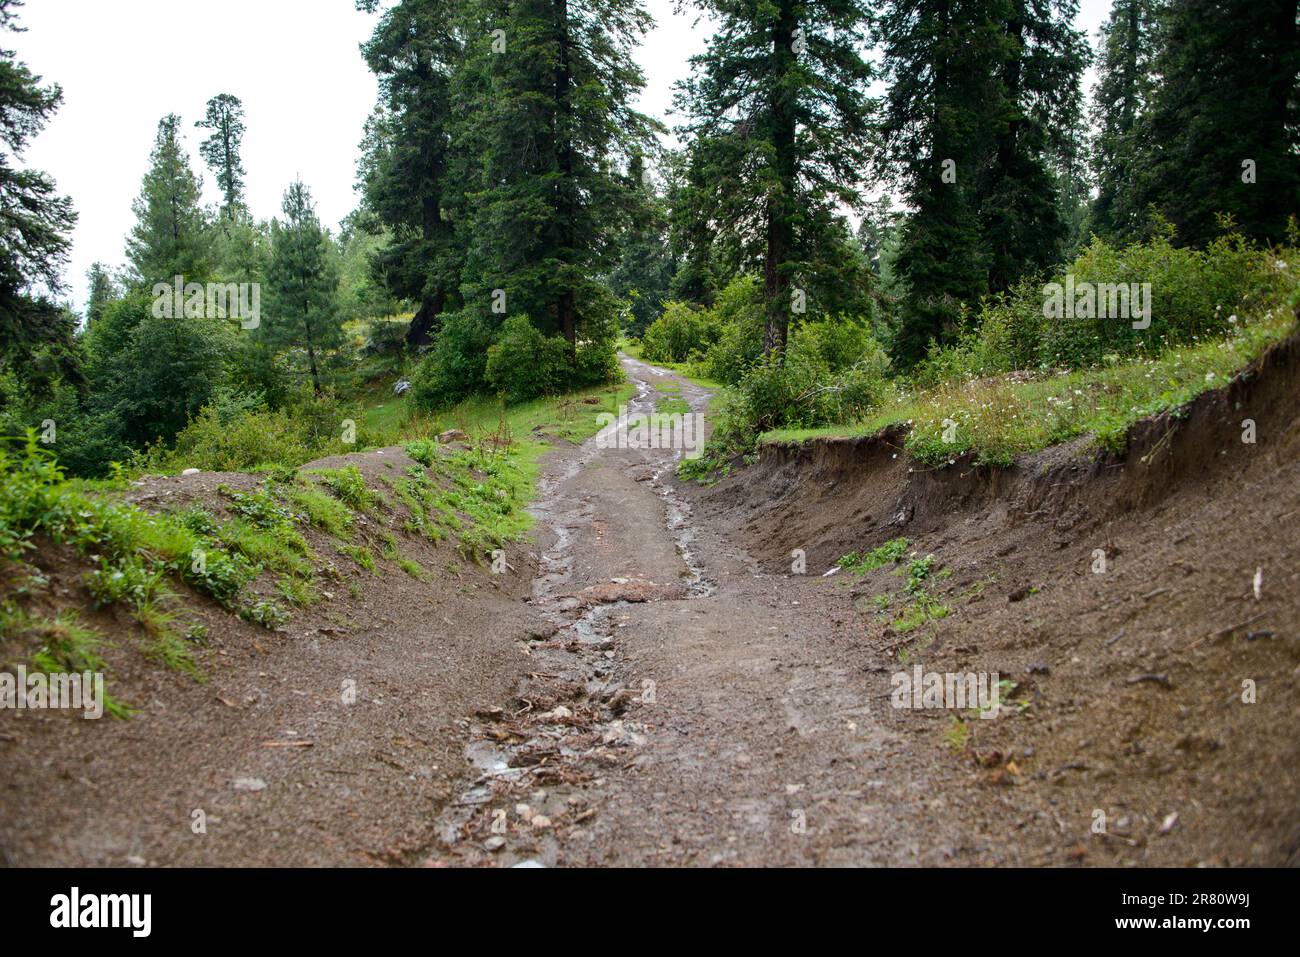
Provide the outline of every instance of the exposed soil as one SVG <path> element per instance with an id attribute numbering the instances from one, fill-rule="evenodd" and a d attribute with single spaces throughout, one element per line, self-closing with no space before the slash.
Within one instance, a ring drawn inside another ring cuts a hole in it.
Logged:
<path id="1" fill-rule="evenodd" d="M 363 541 L 384 529 L 394 530 L 404 554 L 420 562 L 431 580 L 419 583 L 375 553 L 377 574 L 366 571 L 335 551 L 336 542 L 309 529 L 304 534 L 326 564 L 316 578 L 326 600 L 301 612 L 285 627 L 270 633 L 193 596 L 184 617 L 204 620 L 211 642 L 198 658 L 203 683 L 146 659 L 136 625 L 125 613 L 87 612 L 85 617 L 114 641 L 107 654 L 110 693 L 140 710 L 132 719 L 88 721 L 62 712 L 0 711 L 0 852 L 10 865 L 352 865 L 401 863 L 430 841 L 432 812 L 465 772 L 455 723 L 479 705 L 506 695 L 521 664 L 516 644 L 536 627 L 536 618 L 520 600 L 528 591 L 537 563 L 527 550 L 510 556 L 511 571 L 497 576 L 465 559 L 451 545 L 401 534 L 395 513 L 357 516 Z M 149 480 L 128 497 L 150 508 L 180 507 L 196 501 L 219 509 L 218 485 L 251 490 L 261 479 L 246 474 L 205 474 Z M 51 594 L 60 604 L 81 604 L 83 562 L 70 552 L 45 546 L 34 561 L 52 579 Z M 371 482 L 413 464 L 400 448 L 324 460 L 304 468 L 356 464 Z M 194 811 L 206 814 L 207 833 L 194 833 Z"/>
<path id="2" fill-rule="evenodd" d="M 386 564 L 352 601 L 347 582 L 274 636 L 207 607 L 212 644 L 202 685 L 145 661 L 125 639 L 110 657 L 119 696 L 143 709 L 132 721 L 90 721 L 31 712 L 0 715 L 0 849 L 9 864 L 856 865 L 1294 864 L 1300 854 L 1297 537 L 1300 508 L 1300 426 L 1296 425 L 1297 346 L 1274 349 L 1253 371 L 1185 411 L 1141 424 L 1124 459 L 1107 458 L 1079 443 L 1026 457 L 1010 469 L 913 470 L 896 434 L 765 450 L 759 462 L 706 489 L 675 479 L 676 450 L 559 445 L 544 463 L 535 554 L 521 547 L 503 577 L 455 559 L 448 546 L 419 545 L 434 580 L 419 584 Z M 994 672 L 1014 685 L 997 717 L 891 706 L 892 676 L 920 664 L 926 672 Z M 912 630 L 894 624 L 910 601 L 895 567 L 826 575 L 839 557 L 901 537 L 934 562 L 927 589 L 949 612 Z M 699 411 L 709 395 L 686 380 L 625 358 L 639 392 L 632 411 L 652 410 L 659 382 Z M 158 504 L 253 478 L 203 475 L 152 482 L 136 496 Z M 41 555 L 61 601 L 75 597 L 74 562 L 54 551 Z M 407 465 L 399 450 L 345 457 L 371 471 Z M 193 809 L 207 811 L 208 833 L 191 833 Z M 358 681 L 357 703 L 341 703 L 344 680 Z M 1257 443 L 1241 443 L 1244 418 L 1256 420 Z M 260 778 L 264 790 L 235 790 L 240 778 Z M 1245 680 L 1254 682 L 1255 704 L 1242 701 Z"/>

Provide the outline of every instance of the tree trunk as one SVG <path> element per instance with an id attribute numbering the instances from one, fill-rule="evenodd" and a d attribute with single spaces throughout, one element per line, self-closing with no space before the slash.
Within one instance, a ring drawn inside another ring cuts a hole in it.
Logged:
<path id="1" fill-rule="evenodd" d="M 572 85 L 568 23 L 568 0 L 554 0 L 554 13 L 558 44 L 558 54 L 555 73 L 556 119 L 556 161 L 559 174 L 558 191 L 556 210 L 560 236 L 559 251 L 562 261 L 571 254 L 573 243 L 573 205 L 570 200 L 574 186 L 573 181 L 575 166 L 572 143 L 571 107 L 569 101 Z M 576 309 L 574 291 L 570 286 L 560 291 L 556 301 L 556 318 L 561 332 L 568 343 L 571 357 L 576 354 Z"/>
<path id="2" fill-rule="evenodd" d="M 787 344 L 790 309 L 789 282 L 786 266 L 794 248 L 793 209 L 797 172 L 795 149 L 796 124 L 794 108 L 784 80 L 796 64 L 793 48 L 796 25 L 793 0 L 781 0 L 779 15 L 772 32 L 773 77 L 769 105 L 777 189 L 766 202 L 766 249 L 764 273 L 764 288 L 767 307 L 767 320 L 764 338 L 765 356 L 775 351 L 783 354 Z"/>
<path id="3" fill-rule="evenodd" d="M 406 340 L 408 346 L 414 348 L 431 342 L 447 297 L 445 290 L 440 289 L 431 297 L 423 300 L 408 329 Z"/>

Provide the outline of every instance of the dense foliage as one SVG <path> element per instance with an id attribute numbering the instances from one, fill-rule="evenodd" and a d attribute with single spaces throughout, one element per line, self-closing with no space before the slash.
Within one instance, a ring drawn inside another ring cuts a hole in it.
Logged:
<path id="1" fill-rule="evenodd" d="M 1078 0 L 695 0 L 711 34 L 677 87 L 675 145 L 635 106 L 645 84 L 635 49 L 653 25 L 641 0 L 356 0 L 375 19 L 360 55 L 378 79 L 378 98 L 359 147 L 357 208 L 333 231 L 318 220 L 307 184 L 290 183 L 275 219 L 260 219 L 247 205 L 244 102 L 227 92 L 212 96 L 198 121 L 197 155 L 215 181 L 220 202 L 207 209 L 180 115 L 159 120 L 118 271 L 99 263 L 90 270 L 83 316 L 59 303 L 74 211 L 46 174 L 23 167 L 23 150 L 59 107 L 63 93 L 0 49 L 0 413 L 0 432 L 17 444 L 30 428 L 71 474 L 108 475 L 115 462 L 156 469 L 269 467 L 423 433 L 472 402 L 525 403 L 619 380 L 617 343 L 721 384 L 715 461 L 752 449 L 760 432 L 869 421 L 898 397 L 1014 373 L 1018 381 L 1152 363 L 1270 326 L 1284 298 L 1300 196 L 1297 0 L 1115 0 L 1095 51 L 1077 28 Z M 18 0 L 0 0 L 0 30 L 17 30 Z M 1098 79 L 1086 106 L 1081 78 L 1092 61 Z"/>

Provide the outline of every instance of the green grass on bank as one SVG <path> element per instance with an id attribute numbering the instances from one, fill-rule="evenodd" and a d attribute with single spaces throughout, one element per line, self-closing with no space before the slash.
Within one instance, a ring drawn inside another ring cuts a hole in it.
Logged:
<path id="1" fill-rule="evenodd" d="M 496 397 L 480 396 L 473 397 L 448 410 L 426 416 L 415 410 L 408 395 L 379 397 L 363 411 L 362 424 L 368 433 L 388 440 L 388 445 L 433 436 L 450 429 L 458 429 L 475 438 L 505 434 L 517 438 L 538 432 L 577 443 L 598 431 L 596 416 L 602 412 L 615 412 L 636 393 L 631 383 L 624 382 L 509 406 Z"/>
<path id="2" fill-rule="evenodd" d="M 1280 309 L 1246 326 L 1230 339 L 1187 346 L 1153 359 L 1116 362 L 1100 367 L 1058 374 L 998 376 L 944 383 L 932 390 L 894 393 L 874 415 L 860 422 L 812 429 L 773 430 L 760 436 L 759 444 L 797 444 L 818 438 L 867 436 L 901 423 L 909 427 L 905 448 L 918 462 L 935 467 L 953 463 L 959 456 L 974 452 L 979 463 L 1009 466 L 1016 455 L 1032 452 L 1091 433 L 1102 448 L 1121 453 L 1128 428 L 1141 418 L 1181 407 L 1201 393 L 1222 386 L 1268 347 L 1295 332 L 1296 322 L 1290 311 Z"/>

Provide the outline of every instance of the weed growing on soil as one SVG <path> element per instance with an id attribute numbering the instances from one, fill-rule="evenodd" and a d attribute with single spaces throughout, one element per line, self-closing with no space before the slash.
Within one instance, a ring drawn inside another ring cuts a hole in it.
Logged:
<path id="1" fill-rule="evenodd" d="M 858 574 L 862 574 L 901 561 L 911 543 L 908 539 L 900 537 L 892 540 L 866 553 L 852 552 L 840 558 L 837 563 L 843 569 Z"/>
<path id="2" fill-rule="evenodd" d="M 341 500 L 321 491 L 313 485 L 303 485 L 291 486 L 286 494 L 289 501 L 306 519 L 311 525 L 332 536 L 344 539 L 350 533 L 353 522 L 353 512 Z"/>
<path id="3" fill-rule="evenodd" d="M 351 559 L 362 568 L 373 573 L 376 569 L 373 556 L 369 548 L 363 545 L 343 545 L 338 548 L 339 553 Z"/>
<path id="4" fill-rule="evenodd" d="M 36 649 L 27 660 L 28 672 L 50 675 L 105 671 L 105 665 L 100 653 L 104 640 L 100 633 L 84 625 L 74 611 L 65 611 L 52 618 L 32 614 L 10 599 L 0 606 L 0 641 L 16 644 L 21 647 L 36 645 Z M 134 711 L 104 691 L 104 711 L 117 718 L 129 718 Z"/>
<path id="5" fill-rule="evenodd" d="M 970 729 L 968 725 L 954 714 L 950 727 L 944 731 L 943 736 L 945 742 L 954 752 L 961 752 L 966 749 L 970 735 Z"/>
<path id="6" fill-rule="evenodd" d="M 536 457 L 514 443 L 502 444 L 484 441 L 469 450 L 441 450 L 427 443 L 411 443 L 407 448 L 408 455 L 422 464 L 420 469 L 408 469 L 405 476 L 392 482 L 396 493 L 411 512 L 407 530 L 422 531 L 435 540 L 455 534 L 466 557 L 480 562 L 487 551 L 521 537 L 531 527 L 532 519 L 524 507 L 529 498 L 536 469 Z"/>
<path id="7" fill-rule="evenodd" d="M 240 610 L 240 617 L 247 621 L 258 625 L 268 630 L 273 630 L 283 625 L 290 619 L 290 615 L 275 602 L 267 600 L 261 600 Z"/>
<path id="8" fill-rule="evenodd" d="M 427 577 L 421 566 L 413 560 L 406 558 L 399 558 L 397 562 L 400 568 L 413 578 L 419 581 L 425 581 Z"/>
<path id="9" fill-rule="evenodd" d="M 366 512 L 373 511 L 378 501 L 377 497 L 368 487 L 360 471 L 354 466 L 347 466 L 339 469 L 324 469 L 314 470 L 312 474 L 320 477 L 321 481 L 337 498 L 355 511 Z"/>
<path id="10" fill-rule="evenodd" d="M 320 594 L 312 582 L 299 578 L 288 576 L 283 576 L 277 582 L 277 589 L 281 596 L 293 605 L 301 608 L 306 607 L 320 600 Z"/>

